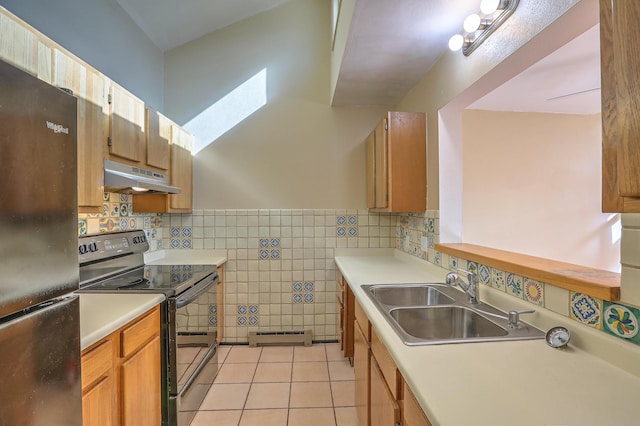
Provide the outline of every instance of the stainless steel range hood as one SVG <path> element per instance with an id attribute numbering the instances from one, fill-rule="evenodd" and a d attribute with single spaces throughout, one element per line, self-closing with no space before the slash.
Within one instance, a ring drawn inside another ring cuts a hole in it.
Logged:
<path id="1" fill-rule="evenodd" d="M 169 180 L 166 175 L 150 170 L 110 160 L 104 160 L 104 178 L 105 192 L 120 192 L 141 194 L 146 193 L 157 193 L 180 194 L 182 189 L 169 185 Z"/>

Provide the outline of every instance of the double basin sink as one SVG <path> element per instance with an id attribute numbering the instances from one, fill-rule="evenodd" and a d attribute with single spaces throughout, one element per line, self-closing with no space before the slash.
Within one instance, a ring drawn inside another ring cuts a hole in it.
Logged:
<path id="1" fill-rule="evenodd" d="M 521 321 L 514 324 L 509 322 L 508 314 L 482 302 L 470 304 L 465 293 L 445 284 L 419 284 L 367 285 L 363 286 L 366 293 L 406 345 L 428 345 L 458 343 L 537 339 L 545 338 L 544 332 Z"/>

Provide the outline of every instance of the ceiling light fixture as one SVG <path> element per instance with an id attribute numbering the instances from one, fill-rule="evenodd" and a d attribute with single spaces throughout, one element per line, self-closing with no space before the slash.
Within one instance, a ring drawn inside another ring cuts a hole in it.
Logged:
<path id="1" fill-rule="evenodd" d="M 482 0 L 480 7 L 480 14 L 473 14 L 468 16 L 463 22 L 464 33 L 452 36 L 449 41 L 449 48 L 453 51 L 457 51 L 462 49 L 464 55 L 468 56 L 512 14 L 519 4 L 519 0 Z"/>

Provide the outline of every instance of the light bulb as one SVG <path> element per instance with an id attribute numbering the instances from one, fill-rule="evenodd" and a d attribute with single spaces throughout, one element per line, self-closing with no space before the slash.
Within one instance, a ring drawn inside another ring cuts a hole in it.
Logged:
<path id="1" fill-rule="evenodd" d="M 463 46 L 464 42 L 464 38 L 461 34 L 456 34 L 450 38 L 448 45 L 450 50 L 455 51 L 459 51 Z"/>
<path id="2" fill-rule="evenodd" d="M 470 15 L 464 20 L 463 27 L 466 32 L 471 33 L 477 31 L 479 28 L 481 23 L 481 19 L 479 15 L 475 14 L 471 14 L 473 15 Z"/>
<path id="3" fill-rule="evenodd" d="M 145 192 L 149 191 L 149 189 L 140 187 L 132 187 L 132 190 L 138 192 Z"/>
<path id="4" fill-rule="evenodd" d="M 490 15 L 497 11 L 500 5 L 501 1 L 502 0 L 482 0 L 480 7 L 482 13 L 486 15 Z"/>

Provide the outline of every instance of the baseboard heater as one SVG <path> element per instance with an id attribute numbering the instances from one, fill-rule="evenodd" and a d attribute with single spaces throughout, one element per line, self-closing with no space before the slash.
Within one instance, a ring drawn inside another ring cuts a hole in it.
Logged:
<path id="1" fill-rule="evenodd" d="M 277 331 L 255 332 L 249 332 L 249 347 L 264 346 L 291 345 L 297 345 L 312 346 L 312 330 L 299 330 L 297 331 Z"/>

